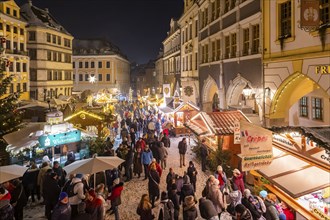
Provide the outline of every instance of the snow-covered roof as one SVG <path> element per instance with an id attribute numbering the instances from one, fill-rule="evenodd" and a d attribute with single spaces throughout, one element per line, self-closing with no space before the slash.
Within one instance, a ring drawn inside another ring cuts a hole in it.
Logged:
<path id="1" fill-rule="evenodd" d="M 28 22 L 29 26 L 38 26 L 57 30 L 58 31 L 66 34 L 71 35 L 52 15 L 48 10 L 49 9 L 41 9 L 35 6 L 31 3 L 27 3 L 23 5 L 22 5 L 20 9 L 21 16 L 24 20 Z"/>

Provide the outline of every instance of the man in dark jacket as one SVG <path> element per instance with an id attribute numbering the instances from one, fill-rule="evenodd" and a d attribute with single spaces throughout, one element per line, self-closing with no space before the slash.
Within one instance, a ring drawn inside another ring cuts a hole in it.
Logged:
<path id="1" fill-rule="evenodd" d="M 11 192 L 11 198 L 10 202 L 14 208 L 14 212 L 15 220 L 23 220 L 23 209 L 24 207 L 27 203 L 27 199 L 26 195 L 24 191 L 24 188 L 21 182 L 17 179 L 12 181 L 13 190 Z"/>
<path id="2" fill-rule="evenodd" d="M 207 140 L 203 139 L 201 145 L 201 157 L 202 167 L 202 171 L 205 172 L 206 170 L 206 164 L 208 153 L 208 148 L 205 143 L 206 141 Z"/>
<path id="3" fill-rule="evenodd" d="M 45 204 L 45 214 L 48 220 L 51 220 L 51 213 L 56 204 L 57 204 L 60 192 L 61 191 L 57 181 L 57 174 L 54 172 L 50 172 L 46 174 L 43 184 L 43 193 Z"/>
<path id="4" fill-rule="evenodd" d="M 171 189 L 173 183 L 175 183 L 175 178 L 176 178 L 175 174 L 173 170 L 173 168 L 170 168 L 166 178 L 167 189 L 168 193 Z"/>
<path id="5" fill-rule="evenodd" d="M 202 219 L 203 218 L 207 220 L 214 219 L 218 219 L 218 214 L 214 207 L 214 206 L 211 200 L 207 199 L 203 197 L 199 199 L 199 208 Z"/>
<path id="6" fill-rule="evenodd" d="M 163 142 L 165 147 L 169 148 L 170 146 L 170 139 L 169 138 L 165 133 L 164 136 L 161 141 L 162 142 Z"/>
<path id="7" fill-rule="evenodd" d="M 58 177 L 57 180 L 58 178 L 58 183 L 60 187 L 63 187 L 65 182 L 66 173 L 65 172 L 60 165 L 58 161 L 54 161 L 53 166 L 53 172 L 55 172 L 56 173 Z"/>
<path id="8" fill-rule="evenodd" d="M 131 147 L 128 152 L 126 156 L 125 164 L 125 168 L 126 182 L 131 180 L 132 178 L 132 173 L 133 157 L 134 157 L 133 152 L 133 148 Z"/>
<path id="9" fill-rule="evenodd" d="M 171 188 L 168 192 L 168 197 L 172 202 L 174 206 L 174 220 L 178 220 L 179 216 L 180 206 L 179 196 L 177 192 L 177 186 L 174 182 L 171 186 Z"/>
<path id="10" fill-rule="evenodd" d="M 81 202 L 80 204 L 79 202 L 78 209 L 78 215 L 71 220 L 89 220 L 91 219 L 91 215 L 88 213 L 86 213 L 86 204 L 85 202 Z"/>
<path id="11" fill-rule="evenodd" d="M 182 168 L 182 165 L 185 166 L 185 156 L 187 149 L 187 147 L 186 138 L 183 138 L 182 141 L 180 141 L 178 145 L 180 157 L 180 168 Z"/>

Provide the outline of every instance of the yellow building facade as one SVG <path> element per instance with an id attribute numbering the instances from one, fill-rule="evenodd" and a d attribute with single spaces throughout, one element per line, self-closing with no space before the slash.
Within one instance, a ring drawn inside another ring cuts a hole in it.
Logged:
<path id="1" fill-rule="evenodd" d="M 27 34 L 26 27 L 27 23 L 21 19 L 20 13 L 20 9 L 17 5 L 14 0 L 10 0 L 6 1 L 0 1 L 0 34 L 1 38 L 5 38 L 7 40 L 2 44 L 5 48 L 5 53 L 4 58 L 9 60 L 12 64 L 6 68 L 5 73 L 9 75 L 11 74 L 13 75 L 13 79 L 8 91 L 10 93 L 20 92 L 20 100 L 29 100 L 29 58 L 27 55 Z"/>
<path id="2" fill-rule="evenodd" d="M 320 6 L 315 8 L 315 13 L 313 18 L 320 18 L 319 24 L 314 27 L 314 31 L 308 31 L 301 29 L 301 19 L 304 19 L 305 13 L 301 15 L 301 9 L 305 7 L 302 5 L 304 1 L 298 0 L 274 0 L 272 1 L 262 1 L 263 21 L 263 60 L 264 82 L 264 104 L 266 125 L 278 125 L 305 126 L 309 127 L 326 125 L 330 124 L 330 60 L 329 56 L 330 52 L 330 40 L 329 9 L 330 5 L 328 0 L 320 0 Z"/>
<path id="3" fill-rule="evenodd" d="M 28 31 L 28 47 L 30 59 L 30 95 L 32 99 L 43 101 L 61 96 L 69 96 L 72 94 L 73 84 L 72 51 L 72 44 L 73 36 L 53 18 L 48 9 L 41 9 L 33 5 L 29 2 L 21 6 L 21 15 L 28 23 L 27 31 Z"/>

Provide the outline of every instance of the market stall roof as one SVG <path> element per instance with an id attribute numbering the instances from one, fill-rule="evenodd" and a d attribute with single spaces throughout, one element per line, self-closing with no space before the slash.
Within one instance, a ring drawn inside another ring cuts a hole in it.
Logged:
<path id="1" fill-rule="evenodd" d="M 278 148 L 273 147 L 273 153 L 274 157 L 272 163 L 267 167 L 258 170 L 264 177 L 275 185 L 280 188 L 292 197 L 295 198 L 323 189 L 330 186 L 330 173 L 327 171 L 311 164 L 305 161 Z"/>
<path id="2" fill-rule="evenodd" d="M 234 133 L 233 129 L 235 121 L 237 121 L 244 120 L 250 122 L 250 121 L 241 111 L 237 110 L 236 111 L 214 112 L 205 113 L 207 112 L 201 112 L 194 116 L 190 121 L 186 123 L 186 126 L 192 130 L 195 134 L 200 135 L 207 134 L 207 133 L 211 134 L 220 135 L 229 135 Z"/>
<path id="3" fill-rule="evenodd" d="M 44 125 L 47 123 L 43 122 L 41 123 L 30 123 L 28 124 L 24 127 L 19 130 L 9 134 L 3 136 L 4 140 L 8 143 L 7 151 L 19 152 L 21 150 L 25 148 L 29 148 L 34 146 L 38 144 L 38 139 L 41 134 L 40 131 L 43 131 Z"/>
<path id="4" fill-rule="evenodd" d="M 200 108 L 193 103 L 189 101 L 187 102 L 182 102 L 178 107 L 173 110 L 173 112 L 177 112 L 181 110 L 186 110 L 183 108 L 189 108 L 187 109 L 193 110 L 200 111 Z"/>
<path id="5" fill-rule="evenodd" d="M 159 107 L 159 110 L 162 112 L 166 114 L 171 113 L 175 110 L 167 106 L 164 107 Z"/>
<path id="6" fill-rule="evenodd" d="M 34 100 L 30 101 L 26 101 L 22 102 L 22 106 L 21 106 L 16 109 L 23 109 L 35 107 L 49 108 L 49 107 L 48 103 Z M 50 102 L 50 106 L 52 107 L 55 105 L 51 103 Z"/>

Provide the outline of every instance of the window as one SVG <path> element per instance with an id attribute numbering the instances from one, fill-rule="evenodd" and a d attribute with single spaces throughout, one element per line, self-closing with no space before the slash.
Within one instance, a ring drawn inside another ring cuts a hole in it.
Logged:
<path id="1" fill-rule="evenodd" d="M 73 81 L 77 80 L 76 79 L 76 75 L 74 73 L 73 75 Z"/>
<path id="2" fill-rule="evenodd" d="M 16 27 L 13 28 L 13 33 L 17 34 L 18 32 L 18 28 Z"/>
<path id="3" fill-rule="evenodd" d="M 102 74 L 98 74 L 98 81 L 101 82 L 102 80 Z"/>
<path id="4" fill-rule="evenodd" d="M 17 83 L 16 88 L 16 92 L 20 92 L 21 90 L 21 88 L 20 83 Z"/>
<path id="5" fill-rule="evenodd" d="M 67 47 L 71 47 L 71 43 L 69 39 L 64 38 L 64 46 Z"/>
<path id="6" fill-rule="evenodd" d="M 91 61 L 91 68 L 95 68 L 95 64 L 94 61 Z"/>
<path id="7" fill-rule="evenodd" d="M 7 7 L 6 9 L 6 13 L 10 15 L 10 8 Z"/>
<path id="8" fill-rule="evenodd" d="M 198 35 L 198 20 L 195 20 L 195 37 L 199 36 Z"/>
<path id="9" fill-rule="evenodd" d="M 62 71 L 58 71 L 57 73 L 58 77 L 58 80 L 62 80 L 63 79 L 62 75 Z"/>
<path id="10" fill-rule="evenodd" d="M 23 63 L 23 72 L 27 72 L 27 64 L 25 63 Z"/>
<path id="11" fill-rule="evenodd" d="M 98 64 L 98 68 L 102 68 L 102 61 L 99 61 Z"/>
<path id="12" fill-rule="evenodd" d="M 20 28 L 20 35 L 24 35 L 24 29 Z"/>
<path id="13" fill-rule="evenodd" d="M 54 71 L 53 74 L 53 80 L 60 80 L 58 79 L 58 75 L 57 71 Z"/>
<path id="14" fill-rule="evenodd" d="M 106 81 L 110 81 L 111 77 L 110 78 L 110 74 L 106 74 Z"/>
<path id="15" fill-rule="evenodd" d="M 85 74 L 85 81 L 89 81 L 89 75 L 87 74 Z"/>
<path id="16" fill-rule="evenodd" d="M 27 92 L 27 83 L 23 83 L 23 92 Z"/>
<path id="17" fill-rule="evenodd" d="M 20 50 L 23 51 L 24 51 L 24 43 L 20 43 Z"/>
<path id="18" fill-rule="evenodd" d="M 11 41 L 10 40 L 6 40 L 6 49 L 11 49 Z"/>
<path id="19" fill-rule="evenodd" d="M 211 3 L 211 21 L 214 21 L 216 18 L 216 2 L 215 1 Z"/>
<path id="20" fill-rule="evenodd" d="M 14 85 L 12 84 L 10 84 L 10 93 L 14 93 Z"/>
<path id="21" fill-rule="evenodd" d="M 61 37 L 59 35 L 57 38 L 57 44 L 60 45 L 61 45 Z"/>
<path id="22" fill-rule="evenodd" d="M 3 30 L 3 23 L 0 23 L 0 30 Z"/>
<path id="23" fill-rule="evenodd" d="M 13 10 L 13 16 L 16 17 L 17 17 L 17 10 Z"/>
<path id="24" fill-rule="evenodd" d="M 216 1 L 216 18 L 220 17 L 220 0 L 216 0 L 215 3 Z"/>
<path id="25" fill-rule="evenodd" d="M 87 62 L 85 62 L 85 68 L 89 68 L 89 63 Z"/>
<path id="26" fill-rule="evenodd" d="M 330 15 L 329 11 L 330 5 L 330 0 L 321 0 L 320 3 L 320 18 L 321 24 L 329 24 L 330 20 Z"/>
<path id="27" fill-rule="evenodd" d="M 71 77 L 72 75 L 70 71 L 65 71 L 65 80 L 71 80 Z"/>
<path id="28" fill-rule="evenodd" d="M 195 56 L 195 70 L 197 70 L 198 64 L 197 59 L 198 61 L 198 55 L 196 51 Z"/>
<path id="29" fill-rule="evenodd" d="M 6 31 L 9 32 L 10 32 L 10 29 L 11 31 L 10 25 L 6 25 Z"/>
<path id="30" fill-rule="evenodd" d="M 216 59 L 216 41 L 213 41 L 212 44 L 212 60 L 215 61 Z"/>
<path id="31" fill-rule="evenodd" d="M 49 33 L 47 33 L 47 37 L 45 38 L 47 38 L 47 42 L 49 42 L 50 44 L 51 40 L 51 34 Z"/>
<path id="32" fill-rule="evenodd" d="M 81 74 L 79 74 L 79 81 L 83 81 L 83 75 Z"/>
<path id="33" fill-rule="evenodd" d="M 193 28 L 191 23 L 189 26 L 189 39 L 192 39 L 192 30 Z"/>
<path id="34" fill-rule="evenodd" d="M 237 44 L 237 40 L 236 35 L 237 37 L 236 33 L 233 33 L 231 36 L 231 57 L 236 57 Z"/>
<path id="35" fill-rule="evenodd" d="M 312 97 L 312 118 L 316 120 L 323 120 L 323 100 L 320 98 L 318 98 Z"/>
<path id="36" fill-rule="evenodd" d="M 36 69 L 31 69 L 30 72 L 30 81 L 37 81 L 37 73 Z"/>
<path id="37" fill-rule="evenodd" d="M 190 63 L 189 70 L 192 70 L 192 64 L 193 66 L 192 58 L 192 54 L 190 54 Z"/>
<path id="38" fill-rule="evenodd" d="M 21 72 L 21 63 L 20 62 L 16 62 L 16 72 Z"/>
<path id="39" fill-rule="evenodd" d="M 221 50 L 220 44 L 220 40 L 219 38 L 216 42 L 216 60 L 220 60 Z"/>
<path id="40" fill-rule="evenodd" d="M 49 70 L 47 73 L 47 80 L 52 80 L 52 71 Z"/>
<path id="41" fill-rule="evenodd" d="M 230 50 L 230 37 L 229 36 L 225 36 L 225 58 L 229 58 Z"/>
<path id="42" fill-rule="evenodd" d="M 83 68 L 83 63 L 81 62 L 79 62 L 79 68 Z"/>
<path id="43" fill-rule="evenodd" d="M 208 62 L 209 60 L 209 45 L 205 45 L 205 62 Z"/>
<path id="44" fill-rule="evenodd" d="M 71 63 L 73 64 L 73 68 L 75 68 L 75 62 Z"/>
<path id="45" fill-rule="evenodd" d="M 52 35 L 52 43 L 56 44 L 57 35 L 56 37 L 56 35 Z"/>
<path id="46" fill-rule="evenodd" d="M 302 97 L 299 101 L 299 107 L 300 117 L 308 117 L 308 97 L 304 97 L 306 96 Z"/>
<path id="47" fill-rule="evenodd" d="M 285 38 L 291 36 L 291 0 L 288 1 L 281 4 L 280 5 L 280 16 L 279 14 L 280 20 L 280 36 L 281 38 Z"/>
<path id="48" fill-rule="evenodd" d="M 247 28 L 243 30 L 243 55 L 248 55 L 249 51 L 249 28 Z"/>
<path id="49" fill-rule="evenodd" d="M 37 58 L 37 50 L 35 49 L 29 49 L 29 54 L 30 60 L 36 60 Z"/>
<path id="50" fill-rule="evenodd" d="M 259 33 L 259 24 L 252 26 L 252 32 L 253 30 L 252 37 L 252 41 L 253 39 L 252 46 L 252 54 L 260 53 L 259 52 L 259 36 L 260 38 Z"/>
<path id="51" fill-rule="evenodd" d="M 106 63 L 106 68 L 110 68 L 110 62 L 108 60 Z"/>
<path id="52" fill-rule="evenodd" d="M 57 53 L 57 60 L 58 62 L 62 62 L 62 53 Z"/>

